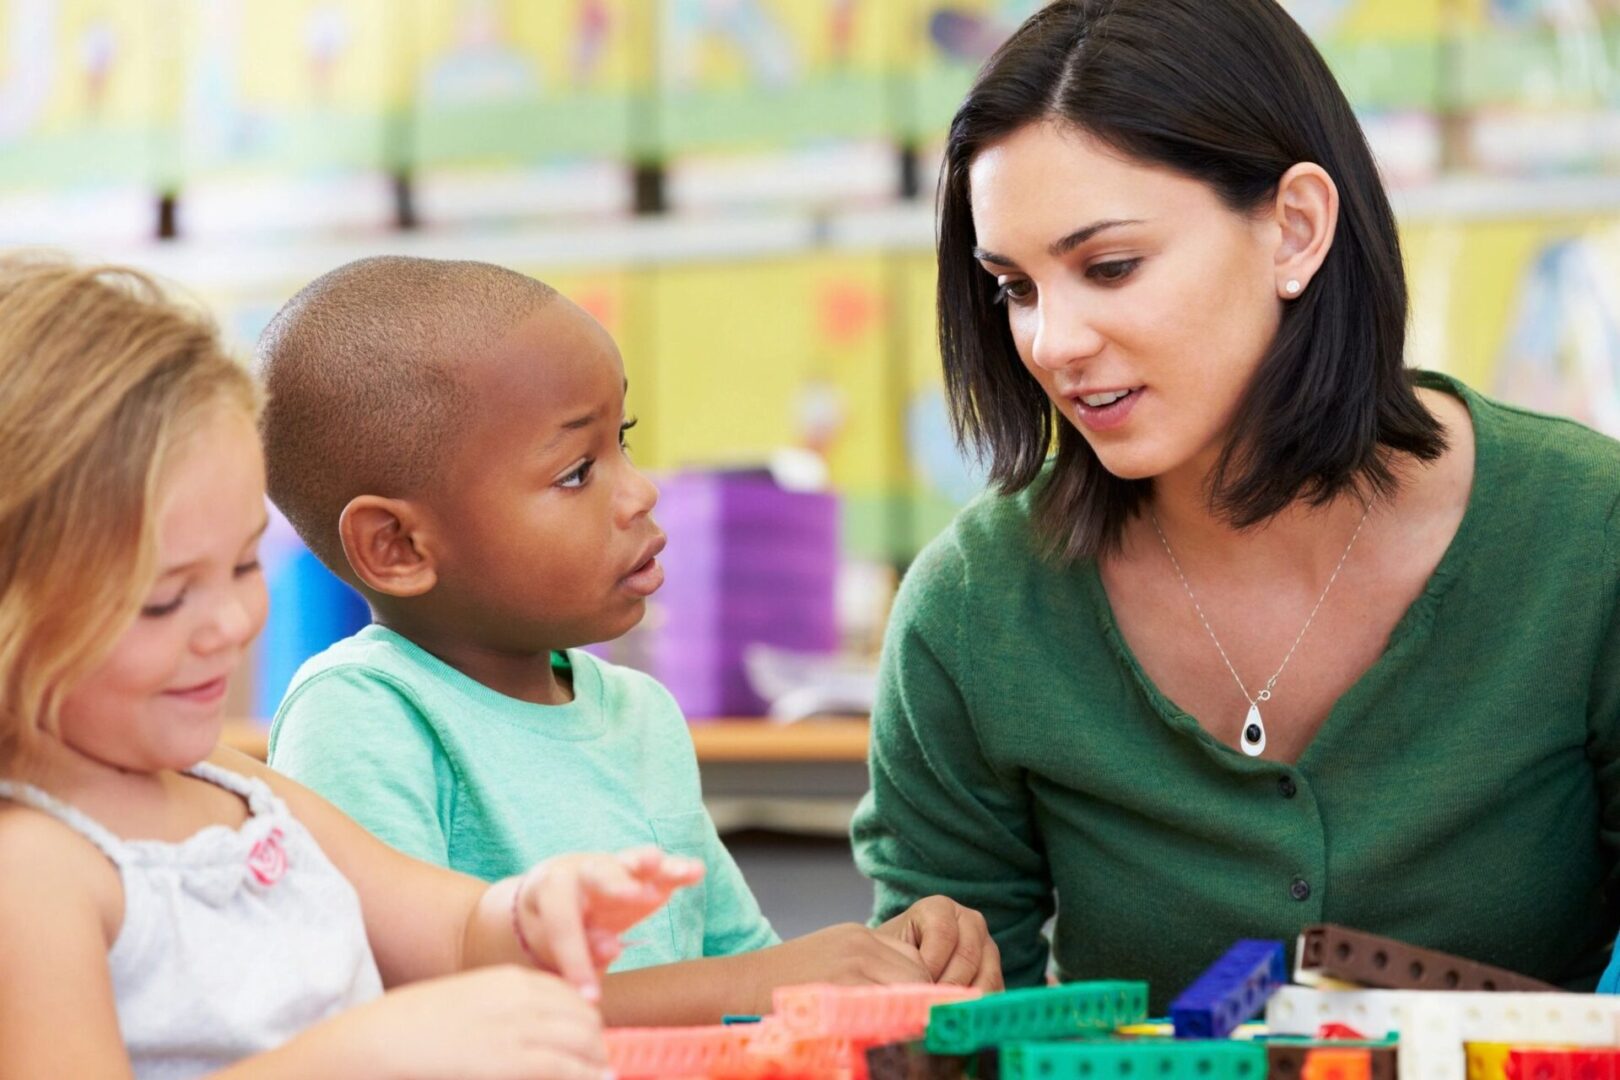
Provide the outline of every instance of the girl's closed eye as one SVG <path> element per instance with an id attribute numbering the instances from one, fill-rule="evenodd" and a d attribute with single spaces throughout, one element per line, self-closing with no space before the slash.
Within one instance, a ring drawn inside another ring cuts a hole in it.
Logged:
<path id="1" fill-rule="evenodd" d="M 182 589 L 172 600 L 165 601 L 148 604 L 142 607 L 140 613 L 142 617 L 151 618 L 160 618 L 174 613 L 179 610 L 186 596 L 186 591 Z"/>

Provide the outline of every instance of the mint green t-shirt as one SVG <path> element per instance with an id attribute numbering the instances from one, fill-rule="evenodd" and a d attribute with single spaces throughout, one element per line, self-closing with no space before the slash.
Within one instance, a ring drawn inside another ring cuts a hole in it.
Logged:
<path id="1" fill-rule="evenodd" d="M 668 692 L 654 679 L 573 649 L 554 658 L 559 670 L 572 669 L 574 701 L 549 707 L 509 698 L 464 675 L 393 631 L 373 624 L 309 660 L 298 671 L 273 720 L 268 763 L 331 801 L 382 840 L 412 856 L 490 881 L 518 873 L 548 857 L 576 851 L 611 851 L 647 843 L 706 863 L 706 876 L 626 936 L 631 943 L 612 970 L 749 951 L 779 943 L 703 806 L 696 758 L 684 717 Z"/>

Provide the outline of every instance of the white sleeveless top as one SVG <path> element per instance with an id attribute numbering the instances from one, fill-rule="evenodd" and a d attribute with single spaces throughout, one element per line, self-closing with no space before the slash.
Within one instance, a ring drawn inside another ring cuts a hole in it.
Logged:
<path id="1" fill-rule="evenodd" d="M 124 896 L 124 921 L 108 957 L 122 1036 L 138 1080 L 175 1080 L 203 1075 L 278 1046 L 311 1025 L 381 994 L 381 981 L 366 935 L 357 893 L 262 779 L 245 777 L 204 762 L 186 772 L 244 797 L 251 815 L 240 829 L 210 825 L 181 843 L 123 840 L 78 810 L 27 784 L 0 781 L 0 796 L 48 813 L 94 843 L 120 871 Z"/>

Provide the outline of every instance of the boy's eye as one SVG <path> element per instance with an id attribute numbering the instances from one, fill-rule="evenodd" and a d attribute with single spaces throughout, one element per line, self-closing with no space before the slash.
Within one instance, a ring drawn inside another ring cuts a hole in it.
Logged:
<path id="1" fill-rule="evenodd" d="M 240 564 L 233 568 L 233 574 L 237 577 L 244 577 L 259 571 L 261 567 L 260 561 L 256 558 L 248 562 Z"/>
<path id="2" fill-rule="evenodd" d="M 557 485 L 566 488 L 578 488 L 584 486 L 588 479 L 595 459 L 586 459 L 575 468 L 561 478 Z"/>
<path id="3" fill-rule="evenodd" d="M 144 605 L 140 612 L 141 616 L 149 618 L 159 618 L 172 614 L 178 610 L 185 598 L 186 593 L 182 590 L 173 600 L 161 603 Z"/>
<path id="4" fill-rule="evenodd" d="M 1095 264 L 1086 270 L 1086 275 L 1094 280 L 1107 284 L 1118 283 L 1130 275 L 1140 263 L 1141 259 L 1124 259 Z"/>
<path id="5" fill-rule="evenodd" d="M 993 302 L 997 304 L 1011 304 L 1021 306 L 1031 301 L 1034 295 L 1034 284 L 1027 279 L 1019 279 L 997 278 L 998 288 Z"/>

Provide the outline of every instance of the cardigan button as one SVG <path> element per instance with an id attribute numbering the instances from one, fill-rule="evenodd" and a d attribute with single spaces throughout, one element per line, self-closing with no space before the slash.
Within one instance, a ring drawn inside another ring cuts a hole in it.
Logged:
<path id="1" fill-rule="evenodd" d="M 1297 901 L 1305 901 L 1310 897 L 1312 889 L 1309 883 L 1304 878 L 1295 878 L 1291 885 L 1289 892 L 1293 899 Z"/>
<path id="2" fill-rule="evenodd" d="M 1281 796 L 1286 799 L 1293 799 L 1297 793 L 1297 787 L 1295 781 L 1289 775 L 1284 775 L 1279 778 L 1278 787 Z"/>

